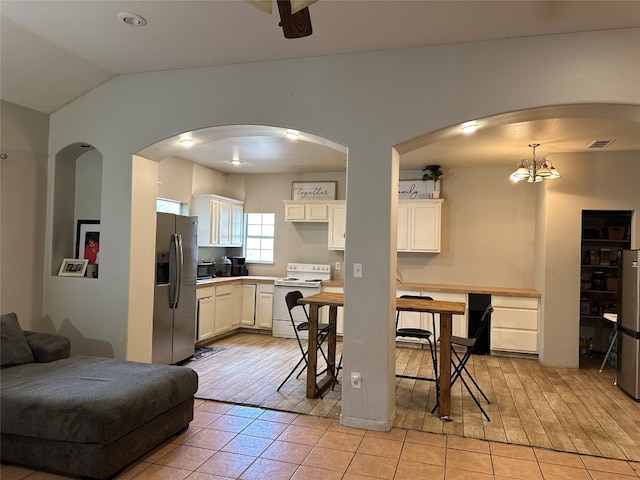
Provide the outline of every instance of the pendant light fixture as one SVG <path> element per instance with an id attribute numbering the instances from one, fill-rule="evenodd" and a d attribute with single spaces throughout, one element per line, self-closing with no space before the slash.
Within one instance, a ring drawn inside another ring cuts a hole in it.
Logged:
<path id="1" fill-rule="evenodd" d="M 531 161 L 524 159 L 518 163 L 516 169 L 510 176 L 510 180 L 517 182 L 525 180 L 529 183 L 537 183 L 546 180 L 550 180 L 562 177 L 552 164 L 552 162 L 544 157 L 536 161 L 535 150 L 541 144 L 528 144 L 533 150 Z"/>

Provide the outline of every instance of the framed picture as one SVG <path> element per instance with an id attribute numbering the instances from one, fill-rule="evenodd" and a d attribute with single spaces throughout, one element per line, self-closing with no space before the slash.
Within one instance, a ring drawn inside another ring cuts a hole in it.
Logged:
<path id="1" fill-rule="evenodd" d="M 80 259 L 87 259 L 89 264 L 93 265 L 98 263 L 100 242 L 100 220 L 78 220 L 77 225 L 75 258 Z"/>
<path id="2" fill-rule="evenodd" d="M 65 258 L 62 262 L 61 266 L 58 273 L 59 276 L 73 276 L 84 277 L 88 264 L 88 260 L 84 259 L 75 259 Z"/>
<path id="3" fill-rule="evenodd" d="M 336 198 L 337 181 L 320 181 L 312 182 L 294 181 L 292 184 L 291 200 L 335 200 Z"/>

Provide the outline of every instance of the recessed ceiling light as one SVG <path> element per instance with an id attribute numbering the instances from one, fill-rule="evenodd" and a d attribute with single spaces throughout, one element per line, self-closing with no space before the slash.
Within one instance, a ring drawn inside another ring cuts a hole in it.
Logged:
<path id="1" fill-rule="evenodd" d="M 478 127 L 477 123 L 474 122 L 476 121 L 470 121 L 472 122 L 467 122 L 462 124 L 462 129 L 463 133 L 468 134 L 472 133 L 476 131 Z"/>
<path id="2" fill-rule="evenodd" d="M 193 141 L 191 138 L 184 138 L 180 140 L 180 144 L 185 147 L 187 147 L 187 148 L 192 146 L 194 142 Z"/>
<path id="3" fill-rule="evenodd" d="M 244 164 L 245 162 L 235 159 L 231 160 L 229 160 L 228 163 L 233 164 L 231 165 L 238 166 Z"/>
<path id="4" fill-rule="evenodd" d="M 147 25 L 147 20 L 143 17 L 139 15 L 132 13 L 122 12 L 117 15 L 118 20 L 130 26 L 137 27 L 141 27 Z"/>

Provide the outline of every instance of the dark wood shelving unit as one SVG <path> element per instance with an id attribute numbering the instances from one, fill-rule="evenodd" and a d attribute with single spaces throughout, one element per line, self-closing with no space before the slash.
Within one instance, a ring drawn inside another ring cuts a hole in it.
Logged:
<path id="1" fill-rule="evenodd" d="M 580 299 L 580 328 L 581 346 L 583 338 L 593 338 L 596 355 L 603 355 L 609 345 L 609 335 L 614 325 L 602 316 L 606 313 L 617 313 L 619 297 L 618 268 L 618 259 L 622 250 L 630 248 L 631 242 L 630 236 L 632 211 L 590 210 L 585 210 L 582 214 Z"/>

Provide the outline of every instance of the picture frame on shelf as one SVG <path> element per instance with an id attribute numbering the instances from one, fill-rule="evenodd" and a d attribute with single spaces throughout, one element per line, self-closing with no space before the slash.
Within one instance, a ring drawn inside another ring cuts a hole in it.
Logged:
<path id="1" fill-rule="evenodd" d="M 398 188 L 398 198 L 404 200 L 411 200 L 428 199 L 432 198 L 433 188 L 433 183 L 424 181 L 420 179 L 414 180 L 400 180 Z"/>
<path id="2" fill-rule="evenodd" d="M 78 220 L 77 223 L 76 239 L 75 254 L 75 258 L 80 259 L 87 259 L 90 264 L 97 264 L 98 262 L 100 239 L 100 220 Z"/>
<path id="3" fill-rule="evenodd" d="M 88 259 L 82 259 L 64 258 L 60 267 L 58 274 L 58 276 L 67 276 L 84 277 L 87 269 L 88 263 Z"/>
<path id="4" fill-rule="evenodd" d="M 291 199 L 300 201 L 311 200 L 336 200 L 337 181 L 315 181 L 311 182 L 307 181 L 293 181 L 292 184 L 291 195 Z"/>

